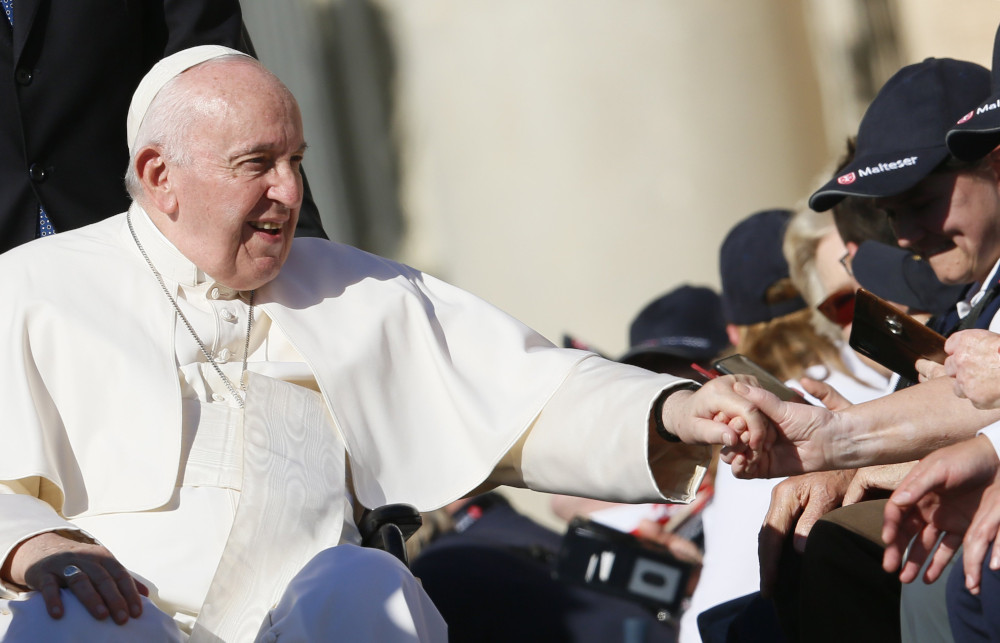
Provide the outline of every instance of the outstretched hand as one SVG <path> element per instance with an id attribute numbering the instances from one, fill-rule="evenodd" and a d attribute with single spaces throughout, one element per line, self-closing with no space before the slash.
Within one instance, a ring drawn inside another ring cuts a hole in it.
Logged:
<path id="1" fill-rule="evenodd" d="M 964 563 L 967 588 L 974 593 L 978 591 L 981 566 L 990 543 L 995 540 L 1000 529 L 1000 460 L 988 439 L 980 436 L 931 453 L 912 469 L 889 499 L 885 509 L 882 539 L 887 545 L 883 560 L 884 570 L 893 572 L 900 568 L 900 581 L 913 582 L 926 559 L 932 559 L 923 577 L 927 583 L 937 579 L 960 545 L 964 545 Z M 1000 569 L 1000 550 L 995 545 L 991 564 Z"/>
<path id="2" fill-rule="evenodd" d="M 766 448 L 759 450 L 736 452 L 724 448 L 722 454 L 723 460 L 731 464 L 734 475 L 745 478 L 761 477 L 766 478 L 799 474 L 836 468 L 835 446 L 834 439 L 839 433 L 838 416 L 827 409 L 810 405 L 781 401 L 773 394 L 761 388 L 741 383 L 734 384 L 734 389 L 770 420 L 771 430 Z"/>

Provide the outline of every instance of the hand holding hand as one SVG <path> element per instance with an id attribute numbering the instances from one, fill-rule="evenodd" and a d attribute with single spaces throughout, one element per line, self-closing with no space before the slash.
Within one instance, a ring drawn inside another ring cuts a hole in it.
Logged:
<path id="1" fill-rule="evenodd" d="M 60 619 L 64 612 L 59 588 L 66 587 L 75 595 L 94 618 L 102 620 L 110 616 L 115 623 L 123 624 L 130 618 L 138 618 L 142 612 L 140 594 L 148 597 L 148 589 L 141 583 L 137 582 L 106 548 L 99 545 L 70 539 L 55 532 L 46 532 L 23 541 L 12 551 L 3 570 L 4 578 L 18 585 L 40 592 L 53 619 Z"/>
<path id="2" fill-rule="evenodd" d="M 835 440 L 842 433 L 839 416 L 824 408 L 808 405 L 781 401 L 776 396 L 758 387 L 737 383 L 734 388 L 771 421 L 771 431 L 765 448 L 748 453 L 734 453 L 724 448 L 721 459 L 731 464 L 734 475 L 745 478 L 756 477 L 775 477 L 837 468 L 837 450 Z"/>
<path id="3" fill-rule="evenodd" d="M 727 375 L 708 382 L 695 392 L 680 391 L 670 394 L 663 407 L 663 421 L 665 426 L 685 443 L 723 445 L 739 452 L 756 451 L 766 448 L 775 437 L 773 429 L 768 419 L 754 404 L 734 390 L 738 386 L 745 386 L 756 381 L 751 377 L 744 375 Z"/>

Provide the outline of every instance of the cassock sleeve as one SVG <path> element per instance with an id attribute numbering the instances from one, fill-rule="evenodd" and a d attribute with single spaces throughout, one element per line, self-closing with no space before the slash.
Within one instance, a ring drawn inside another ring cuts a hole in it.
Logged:
<path id="1" fill-rule="evenodd" d="M 44 498 L 49 489 L 61 498 L 58 489 L 39 478 L 31 478 L 12 482 L 0 482 L 0 561 L 0 567 L 4 564 L 14 548 L 20 543 L 31 537 L 45 532 L 65 530 L 85 533 L 72 523 L 62 518 Z M 6 587 L 0 578 L 0 597 L 10 597 L 17 594 L 17 590 Z"/>
<path id="2" fill-rule="evenodd" d="M 670 445 L 670 456 L 659 463 L 655 471 L 651 469 L 648 456 L 649 420 L 652 405 L 663 389 L 688 381 L 591 356 L 578 363 L 546 404 L 526 435 L 504 460 L 491 479 L 495 483 L 523 486 L 540 491 L 597 498 L 620 502 L 690 502 L 705 472 L 711 455 L 711 447 L 680 444 Z"/>

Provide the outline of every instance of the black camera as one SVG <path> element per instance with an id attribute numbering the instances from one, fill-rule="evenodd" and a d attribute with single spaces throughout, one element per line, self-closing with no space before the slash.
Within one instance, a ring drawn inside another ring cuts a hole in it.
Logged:
<path id="1" fill-rule="evenodd" d="M 584 518 L 574 518 L 569 525 L 557 557 L 555 575 L 559 579 L 643 604 L 655 612 L 660 620 L 665 620 L 679 613 L 693 565 L 676 558 L 664 547 Z"/>

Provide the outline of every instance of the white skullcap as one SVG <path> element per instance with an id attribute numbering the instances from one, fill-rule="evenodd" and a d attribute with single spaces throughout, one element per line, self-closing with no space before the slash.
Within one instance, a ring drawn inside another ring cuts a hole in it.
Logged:
<path id="1" fill-rule="evenodd" d="M 164 58 L 155 64 L 143 78 L 134 92 L 127 116 L 127 142 L 130 152 L 134 144 L 139 130 L 150 104 L 166 83 L 189 68 L 212 59 L 229 55 L 249 56 L 243 52 L 219 45 L 200 45 L 183 50 Z"/>

